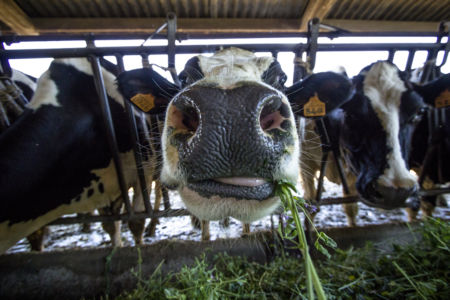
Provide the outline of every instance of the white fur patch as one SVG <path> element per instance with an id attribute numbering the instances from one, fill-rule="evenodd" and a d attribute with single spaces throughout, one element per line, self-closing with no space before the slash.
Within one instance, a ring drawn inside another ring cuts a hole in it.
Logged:
<path id="1" fill-rule="evenodd" d="M 38 80 L 36 89 L 33 96 L 28 105 L 29 109 L 36 110 L 43 105 L 50 105 L 58 107 L 62 106 L 57 99 L 58 89 L 54 81 L 50 79 L 50 74 L 47 70 Z"/>
<path id="2" fill-rule="evenodd" d="M 273 61 L 273 57 L 256 57 L 253 52 L 248 51 L 241 49 L 232 47 L 221 51 L 216 52 L 213 56 L 209 57 L 199 55 L 199 65 L 205 78 L 200 81 L 213 82 L 219 84 L 219 86 L 225 89 L 227 88 L 231 88 L 237 83 L 243 81 L 252 81 L 261 82 L 261 77 Z"/>
<path id="3" fill-rule="evenodd" d="M 272 197 L 262 201 L 254 200 L 238 200 L 234 198 L 222 198 L 218 196 L 213 196 L 209 198 L 203 197 L 196 192 L 186 187 L 185 187 L 179 191 L 184 203 L 189 211 L 202 220 L 219 220 L 229 216 L 237 219 L 243 222 L 248 223 L 259 219 L 271 213 L 280 205 L 280 201 L 279 197 Z"/>
<path id="4" fill-rule="evenodd" d="M 401 153 L 400 142 L 398 136 L 400 128 L 399 121 L 399 112 L 402 94 L 406 89 L 404 82 L 398 77 L 398 69 L 394 66 L 386 62 L 379 62 L 374 64 L 370 70 L 366 74 L 364 82 L 364 93 L 369 99 L 372 107 L 376 113 L 386 133 L 387 141 L 387 147 L 392 151 L 388 153 L 387 160 L 388 165 L 383 174 L 379 177 L 378 182 L 381 185 L 396 188 L 412 188 L 416 183 L 415 179 L 409 172 Z"/>

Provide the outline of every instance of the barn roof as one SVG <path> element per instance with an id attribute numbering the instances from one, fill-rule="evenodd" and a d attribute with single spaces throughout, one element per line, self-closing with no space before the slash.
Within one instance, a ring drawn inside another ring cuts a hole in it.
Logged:
<path id="1" fill-rule="evenodd" d="M 25 35 L 68 33 L 78 34 L 91 33 L 106 34 L 117 33 L 142 33 L 154 30 L 164 22 L 168 12 L 175 12 L 178 19 L 178 32 L 205 34 L 218 33 L 251 33 L 258 32 L 283 33 L 306 32 L 308 20 L 317 17 L 324 23 L 357 32 L 436 32 L 440 21 L 450 20 L 450 0 L 1 0 L 0 5 L 0 29 L 4 35 L 14 33 Z"/>

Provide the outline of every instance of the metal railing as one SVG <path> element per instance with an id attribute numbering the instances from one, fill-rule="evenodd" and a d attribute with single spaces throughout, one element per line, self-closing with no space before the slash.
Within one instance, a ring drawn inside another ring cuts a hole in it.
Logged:
<path id="1" fill-rule="evenodd" d="M 145 206 L 145 212 L 137 213 L 133 212 L 124 178 L 123 168 L 114 131 L 114 125 L 102 76 L 99 58 L 105 56 L 116 56 L 119 73 L 124 71 L 123 57 L 129 55 L 139 55 L 143 57 L 143 65 L 149 55 L 168 54 L 168 68 L 175 83 L 179 84 L 175 69 L 176 54 L 188 54 L 211 53 L 221 49 L 222 45 L 181 45 L 175 46 L 175 39 L 187 39 L 189 36 L 176 34 L 176 18 L 175 14 L 169 14 L 166 21 L 150 38 L 168 38 L 168 46 L 151 46 L 104 48 L 95 47 L 93 41 L 96 39 L 149 38 L 142 35 L 112 36 L 100 36 L 86 35 L 64 36 L 64 40 L 86 40 L 87 48 L 54 49 L 6 50 L 0 47 L 0 59 L 3 63 L 9 59 L 87 57 L 90 61 L 93 69 L 96 89 L 98 94 L 109 145 L 117 172 L 119 183 L 127 212 L 119 215 L 105 216 L 93 216 L 63 217 L 51 223 L 53 225 L 119 220 L 126 221 L 133 219 L 184 216 L 190 213 L 184 209 L 168 209 L 168 204 L 163 211 L 153 211 L 147 187 L 147 180 L 142 166 L 144 160 L 141 151 L 137 146 L 140 142 L 137 121 L 146 122 L 142 114 L 135 112 L 133 107 L 125 100 L 125 105 L 135 157 L 136 170 L 140 184 Z M 392 61 L 396 51 L 409 51 L 405 70 L 410 72 L 415 53 L 419 51 L 428 51 L 430 59 L 435 59 L 438 52 L 448 50 L 448 43 L 442 43 L 439 34 L 437 43 L 393 43 L 371 44 L 321 44 L 317 42 L 319 37 L 363 36 L 360 34 L 350 33 L 343 31 L 339 32 L 323 33 L 319 32 L 320 25 L 316 19 L 311 21 L 308 34 L 296 34 L 295 37 L 304 37 L 308 39 L 306 43 L 292 44 L 227 44 L 226 46 L 233 46 L 257 52 L 270 52 L 275 56 L 280 52 L 291 52 L 295 54 L 296 59 L 300 59 L 303 53 L 307 53 L 309 67 L 313 69 L 317 52 L 329 51 L 333 52 L 346 51 L 385 51 L 389 53 L 388 60 Z M 42 36 L 34 37 L 0 36 L 0 42 L 9 43 L 24 41 L 42 41 L 61 40 L 61 36 Z M 320 193 L 317 197 L 318 205 L 325 205 L 358 202 L 358 197 L 334 198 L 321 199 Z M 230 37 L 236 38 L 249 37 L 260 37 L 260 34 L 251 35 L 235 34 L 234 35 L 196 36 L 196 38 L 207 38 Z M 420 191 L 424 195 L 434 195 L 450 192 L 449 188 Z M 298 80 L 308 73 L 297 66 L 294 69 L 294 79 Z M 389 36 L 389 34 L 373 33 L 369 36 Z M 325 124 L 320 123 L 322 129 L 326 136 L 326 128 Z M 166 36 L 159 33 L 164 29 L 168 30 Z M 319 188 L 323 183 L 323 173 L 319 182 Z M 333 151 L 336 161 L 339 162 L 339 156 Z M 347 189 L 344 176 L 342 176 L 344 185 Z M 325 149 L 327 154 L 332 149 Z M 410 35 L 420 36 L 420 33 Z M 321 169 L 325 170 L 325 163 Z"/>

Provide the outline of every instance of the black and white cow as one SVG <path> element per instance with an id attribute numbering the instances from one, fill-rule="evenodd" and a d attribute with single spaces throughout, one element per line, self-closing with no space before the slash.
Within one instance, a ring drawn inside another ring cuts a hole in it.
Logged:
<path id="1" fill-rule="evenodd" d="M 352 99 L 344 104 L 337 110 L 328 115 L 329 127 L 329 134 L 332 144 L 339 146 L 345 160 L 345 171 L 351 195 L 360 195 L 364 203 L 376 207 L 390 209 L 402 206 L 409 196 L 413 195 L 417 189 L 416 178 L 409 172 L 408 161 L 408 155 L 411 149 L 411 138 L 418 119 L 424 109 L 425 105 L 421 97 L 415 90 L 404 74 L 393 64 L 385 61 L 380 61 L 366 67 L 353 80 L 356 92 Z M 305 137 L 303 140 L 301 161 L 304 166 L 302 176 L 306 199 L 311 200 L 315 199 L 316 190 L 312 176 L 320 167 L 321 154 L 320 141 L 313 122 L 306 121 Z M 348 204 L 343 206 L 348 218 L 349 225 L 355 225 L 355 218 L 357 211 L 357 204 Z M 331 160 L 325 174 L 332 182 L 341 183 L 335 164 Z"/>
<path id="2" fill-rule="evenodd" d="M 295 184 L 299 173 L 299 143 L 293 114 L 301 114 L 304 106 L 314 98 L 320 98 L 324 112 L 330 112 L 349 99 L 352 89 L 350 81 L 343 76 L 329 72 L 315 74 L 288 88 L 283 88 L 286 77 L 274 57 L 256 57 L 254 53 L 236 48 L 228 48 L 208 57 L 200 55 L 190 59 L 180 77 L 184 87 L 178 90 L 163 91 L 154 81 L 161 81 L 147 69 L 142 69 L 125 72 L 118 77 L 119 88 L 127 100 L 137 96 L 147 101 L 145 106 L 156 110 L 168 107 L 162 139 L 163 163 L 161 179 L 165 185 L 178 190 L 188 209 L 196 216 L 203 220 L 218 220 L 230 216 L 247 223 L 260 218 L 274 211 L 279 205 L 279 198 L 274 195 L 275 182 L 286 180 Z M 151 94 L 170 93 L 172 100 L 168 103 L 153 103 Z"/>
<path id="3" fill-rule="evenodd" d="M 32 97 L 36 88 L 36 79 L 26 74 L 14 69 L 9 69 L 4 72 L 1 66 L 0 69 L 0 133 L 3 131 L 21 115 L 26 104 Z"/>
<path id="4" fill-rule="evenodd" d="M 449 107 L 450 101 L 450 74 L 446 74 L 433 81 L 423 85 L 416 85 L 415 89 L 423 98 L 425 102 L 432 108 L 438 108 L 442 111 L 436 116 L 441 119 L 440 125 L 436 131 L 430 133 L 430 122 L 433 128 L 436 121 L 437 123 L 436 117 L 432 117 L 434 113 L 430 115 L 426 112 L 418 124 L 413 136 L 411 151 L 409 159 L 410 165 L 419 175 L 423 170 L 425 178 L 424 185 L 426 189 L 434 187 L 437 184 L 444 184 L 450 182 L 450 111 Z M 425 216 L 431 216 L 435 206 L 437 196 L 428 196 L 422 198 L 421 205 L 421 209 Z M 428 142 L 431 138 L 431 145 L 438 145 L 429 157 L 428 165 L 424 171 L 423 166 L 427 150 L 429 146 Z M 410 220 L 415 219 L 417 211 L 409 209 L 408 212 Z M 429 119 L 430 116 L 435 120 Z"/>
<path id="5" fill-rule="evenodd" d="M 111 153 L 109 149 L 97 94 L 95 88 L 91 66 L 87 59 L 56 59 L 41 77 L 34 95 L 26 110 L 14 124 L 0 136 L 0 253 L 5 251 L 19 240 L 64 214 L 92 211 L 97 208 L 106 207 L 121 197 Z M 115 85 L 116 76 L 114 67 L 103 60 L 102 72 L 115 125 L 115 130 L 128 186 L 139 190 L 134 161 L 134 156 L 131 150 L 133 145 L 126 125 L 127 121 L 122 98 Z M 134 234 L 137 243 L 141 242 L 143 224 L 137 223 L 130 227 Z M 168 82 L 162 82 L 158 84 L 166 91 L 174 88 Z M 119 232 L 112 237 L 114 245 L 121 243 Z M 134 199 L 138 210 L 142 209 L 139 199 Z M 152 168 L 150 163 L 147 176 L 151 179 Z"/>

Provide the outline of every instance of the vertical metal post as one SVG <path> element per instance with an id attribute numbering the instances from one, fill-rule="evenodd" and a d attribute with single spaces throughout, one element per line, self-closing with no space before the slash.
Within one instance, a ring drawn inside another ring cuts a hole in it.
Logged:
<path id="1" fill-rule="evenodd" d="M 5 58 L 1 58 L 0 61 L 2 70 L 1 71 L 5 74 L 9 76 L 13 75 L 12 74 L 12 70 L 9 63 L 9 59 Z M 0 42 L 0 50 L 5 50 L 3 42 Z"/>
<path id="2" fill-rule="evenodd" d="M 131 134 L 131 139 L 133 144 L 133 148 L 138 177 L 145 208 L 147 214 L 152 214 L 152 207 L 150 201 L 149 193 L 147 187 L 147 182 L 145 172 L 143 166 L 143 159 L 141 149 L 139 149 L 139 137 L 135 114 L 134 113 L 134 109 L 128 101 L 124 100 L 125 111 L 127 114 L 129 123 L 129 127 Z M 120 55 L 116 55 L 119 71 L 120 73 L 124 72 L 124 68 L 123 57 Z"/>
<path id="3" fill-rule="evenodd" d="M 180 82 L 176 72 L 175 65 L 175 44 L 177 25 L 177 21 L 176 14 L 170 11 L 167 15 L 167 28 L 168 50 L 168 67 L 174 82 L 176 85 L 181 86 L 181 82 Z"/>
<path id="4" fill-rule="evenodd" d="M 141 56 L 142 60 L 142 64 L 143 68 L 151 68 L 151 66 L 149 62 L 148 54 L 146 53 L 142 53 Z"/>
<path id="5" fill-rule="evenodd" d="M 295 52 L 294 63 L 293 80 L 293 84 L 303 79 L 308 73 L 307 65 L 302 59 L 303 51 L 297 51 Z"/>
<path id="6" fill-rule="evenodd" d="M 408 56 L 406 64 L 405 69 L 406 72 L 410 73 L 415 54 L 415 51 L 410 50 L 408 53 Z"/>
<path id="7" fill-rule="evenodd" d="M 315 66 L 316 57 L 318 46 L 318 38 L 319 34 L 320 22 L 319 18 L 314 18 L 308 22 L 308 27 L 307 40 L 308 38 L 307 60 L 309 64 L 310 69 L 312 72 Z"/>
<path id="8" fill-rule="evenodd" d="M 394 50 L 389 50 L 388 52 L 388 56 L 387 61 L 391 62 L 392 64 L 395 54 L 396 51 Z"/>
<path id="9" fill-rule="evenodd" d="M 126 209 L 129 215 L 135 214 L 131 208 L 130 200 L 128 195 L 128 191 L 124 175 L 122 163 L 119 155 L 119 151 L 112 118 L 107 95 L 104 83 L 100 65 L 99 58 L 95 56 L 90 56 L 89 58 L 92 66 L 95 84 L 99 98 L 102 114 L 107 136 L 107 139 L 117 173 L 118 181 Z"/>

